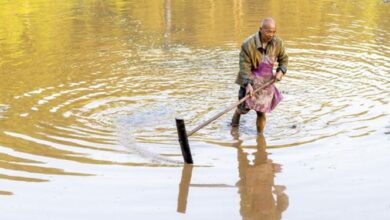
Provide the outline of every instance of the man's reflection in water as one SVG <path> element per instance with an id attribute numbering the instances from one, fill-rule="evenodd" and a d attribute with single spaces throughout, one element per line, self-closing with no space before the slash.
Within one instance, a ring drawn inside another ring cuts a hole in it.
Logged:
<path id="1" fill-rule="evenodd" d="M 256 140 L 257 144 L 255 153 L 248 153 L 242 148 L 240 139 L 237 131 L 232 131 L 233 137 L 238 140 L 237 147 L 237 155 L 239 167 L 239 175 L 240 179 L 237 183 L 241 200 L 240 203 L 240 213 L 244 219 L 279 220 L 282 216 L 282 212 L 286 210 L 289 204 L 288 196 L 284 193 L 285 187 L 283 186 L 274 184 L 274 178 L 276 173 L 281 171 L 281 165 L 274 163 L 269 159 L 266 150 L 266 142 L 264 136 L 261 134 L 258 135 Z"/>

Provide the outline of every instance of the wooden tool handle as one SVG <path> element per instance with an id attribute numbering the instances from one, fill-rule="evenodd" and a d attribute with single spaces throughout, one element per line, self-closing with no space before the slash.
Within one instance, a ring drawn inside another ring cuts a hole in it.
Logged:
<path id="1" fill-rule="evenodd" d="M 220 117 L 224 114 L 235 108 L 237 106 L 245 101 L 249 96 L 249 94 L 247 95 L 238 101 L 227 108 L 221 112 L 217 114 L 208 120 L 204 122 L 198 126 L 194 128 L 194 129 L 187 133 L 187 136 L 190 136 L 202 128 Z M 275 82 L 275 79 L 271 79 L 271 80 L 267 82 L 255 90 L 254 91 L 253 93 L 255 93 L 268 86 Z"/>

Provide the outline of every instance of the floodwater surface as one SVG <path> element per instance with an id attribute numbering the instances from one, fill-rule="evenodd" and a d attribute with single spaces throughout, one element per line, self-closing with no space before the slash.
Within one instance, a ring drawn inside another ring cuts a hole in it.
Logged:
<path id="1" fill-rule="evenodd" d="M 6 219 L 108 219 L 183 219 L 324 219 L 387 219 L 390 215 L 389 175 L 384 173 L 389 165 L 390 99 L 390 4 L 380 0 L 332 1 L 295 1 L 287 0 L 267 1 L 241 0 L 197 1 L 154 0 L 144 1 L 103 0 L 79 1 L 0 1 L 0 199 L 3 208 L 0 215 Z M 256 135 L 254 111 L 242 117 L 240 130 L 234 131 L 229 126 L 231 112 L 189 137 L 195 165 L 184 165 L 177 138 L 175 117 L 184 118 L 188 130 L 223 110 L 237 99 L 238 87 L 234 82 L 238 69 L 238 53 L 242 41 L 258 30 L 261 18 L 271 16 L 277 21 L 277 35 L 283 39 L 290 58 L 288 73 L 277 86 L 285 98 L 269 116 L 264 135 Z"/>

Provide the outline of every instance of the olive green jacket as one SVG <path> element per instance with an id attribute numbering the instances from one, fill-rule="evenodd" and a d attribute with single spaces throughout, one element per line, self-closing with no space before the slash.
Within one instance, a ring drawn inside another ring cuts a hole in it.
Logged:
<path id="1" fill-rule="evenodd" d="M 253 78 L 252 74 L 252 70 L 257 69 L 259 62 L 262 61 L 263 57 L 266 53 L 272 60 L 277 61 L 278 64 L 277 71 L 281 70 L 285 74 L 287 70 L 288 60 L 288 56 L 284 47 L 283 42 L 280 38 L 274 37 L 267 45 L 265 51 L 264 55 L 263 52 L 261 41 L 260 32 L 258 32 L 251 36 L 244 41 L 241 47 L 241 51 L 239 57 L 239 71 L 235 82 L 244 88 L 248 83 L 251 83 Z"/>

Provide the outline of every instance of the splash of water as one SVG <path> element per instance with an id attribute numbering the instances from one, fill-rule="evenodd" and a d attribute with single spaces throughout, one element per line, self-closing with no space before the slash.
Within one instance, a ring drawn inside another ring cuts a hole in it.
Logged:
<path id="1" fill-rule="evenodd" d="M 160 125 L 172 120 L 173 115 L 175 115 L 174 110 L 165 105 L 161 104 L 155 104 L 157 105 L 148 106 L 141 110 L 134 113 L 130 115 L 120 115 L 115 118 L 113 122 L 116 128 L 118 139 L 120 144 L 145 159 L 150 161 L 154 163 L 163 164 L 181 164 L 181 162 L 175 161 L 162 156 L 155 152 L 153 152 L 153 148 L 149 148 L 146 146 L 139 145 L 137 142 L 136 133 L 146 128 L 153 129 Z"/>

